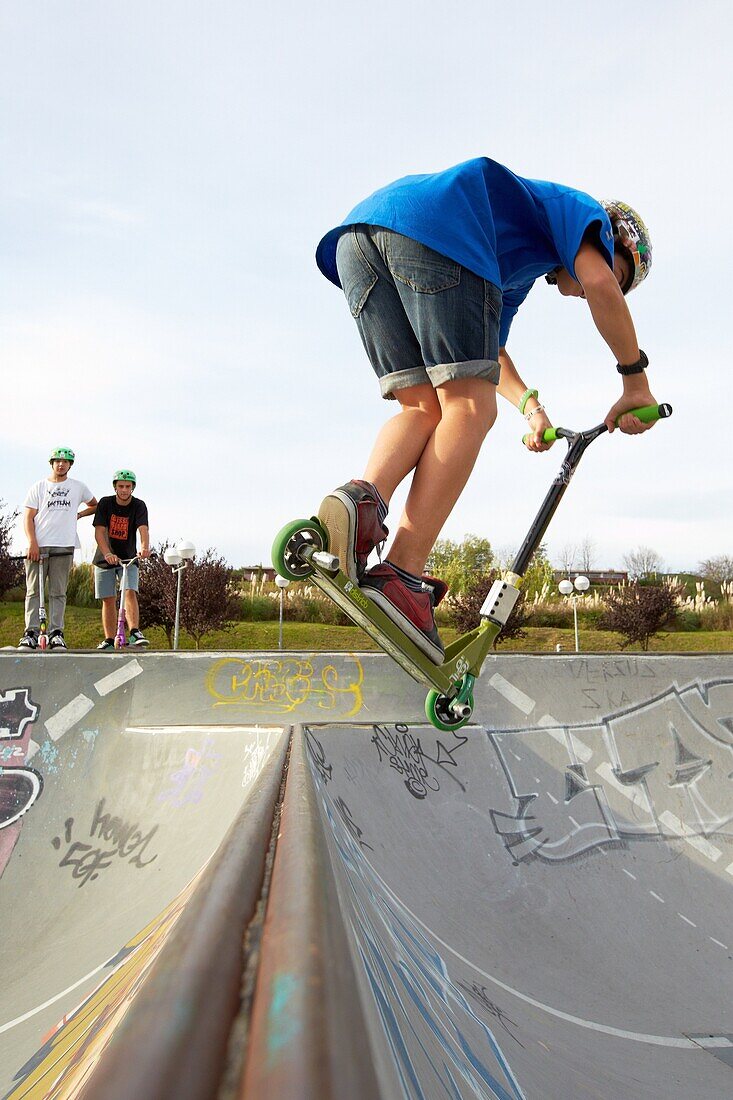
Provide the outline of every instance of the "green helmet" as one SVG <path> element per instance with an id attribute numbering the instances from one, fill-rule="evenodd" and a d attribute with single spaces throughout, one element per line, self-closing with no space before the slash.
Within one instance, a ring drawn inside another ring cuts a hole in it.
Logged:
<path id="1" fill-rule="evenodd" d="M 118 469 L 114 474 L 112 480 L 113 488 L 117 481 L 129 481 L 136 485 L 137 478 L 134 472 L 128 469 Z"/>
<path id="2" fill-rule="evenodd" d="M 57 447 L 52 452 L 48 461 L 51 463 L 55 460 L 63 460 L 68 461 L 72 466 L 76 457 L 74 451 L 69 448 L 63 447 Z"/>

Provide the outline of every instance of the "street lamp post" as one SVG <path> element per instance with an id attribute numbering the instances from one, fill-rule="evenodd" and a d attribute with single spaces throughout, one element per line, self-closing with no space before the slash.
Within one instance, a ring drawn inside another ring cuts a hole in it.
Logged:
<path id="1" fill-rule="evenodd" d="M 560 582 L 558 586 L 560 593 L 565 596 L 572 596 L 572 601 L 574 616 L 575 648 L 576 653 L 580 652 L 579 641 L 579 634 L 577 608 L 577 599 L 590 588 L 590 582 L 588 577 L 582 575 L 576 577 L 574 582 L 569 579 L 565 579 Z"/>
<path id="2" fill-rule="evenodd" d="M 284 606 L 284 592 L 291 582 L 281 575 L 275 575 L 275 583 L 279 589 L 279 642 L 278 647 L 281 651 L 283 647 L 283 628 Z"/>
<path id="3" fill-rule="evenodd" d="M 182 540 L 177 545 L 166 550 L 164 554 L 164 560 L 173 570 L 177 577 L 176 605 L 175 616 L 173 650 L 178 650 L 182 574 L 189 562 L 195 555 L 195 545 L 188 541 Z"/>

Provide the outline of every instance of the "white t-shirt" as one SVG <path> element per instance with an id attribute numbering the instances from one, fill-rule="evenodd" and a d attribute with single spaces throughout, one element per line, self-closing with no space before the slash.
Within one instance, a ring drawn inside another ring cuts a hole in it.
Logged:
<path id="1" fill-rule="evenodd" d="M 64 482 L 53 482 L 48 479 L 43 479 L 31 487 L 24 503 L 24 507 L 36 509 L 35 524 L 36 541 L 40 547 L 80 547 L 77 531 L 77 514 L 81 503 L 93 499 L 93 495 L 85 484 L 67 477 Z"/>

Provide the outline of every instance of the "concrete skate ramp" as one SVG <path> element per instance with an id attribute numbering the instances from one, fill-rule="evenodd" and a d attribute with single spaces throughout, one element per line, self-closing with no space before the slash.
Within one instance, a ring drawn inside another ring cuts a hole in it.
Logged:
<path id="1" fill-rule="evenodd" d="M 482 724 L 449 735 L 412 723 L 305 725 L 301 734 L 325 848 L 352 954 L 371 1054 L 383 1098 L 476 1097 L 619 1100 L 693 1097 L 714 1100 L 733 1095 L 733 736 L 733 665 L 729 659 L 504 657 L 489 666 L 477 691 Z M 254 1046 L 273 1040 L 273 1024 L 253 1028 Z M 255 1007 L 272 1009 L 264 980 Z M 252 1073 L 251 1086 L 283 1079 Z M 282 1087 L 271 1095 L 296 1095 Z M 287 832 L 287 794 L 282 829 Z"/>
<path id="2" fill-rule="evenodd" d="M 0 659 L 0 927 L 2 931 L 2 978 L 0 982 L 0 1095 L 12 1097 L 73 1096 L 89 1077 L 185 912 L 197 912 L 209 923 L 205 933 L 226 936 L 227 919 L 234 929 L 235 944 L 221 946 L 221 957 L 232 962 L 235 998 L 240 994 L 241 927 L 257 902 L 287 739 L 281 728 L 259 729 L 233 717 L 217 724 L 200 706 L 195 714 L 185 696 L 196 681 L 203 696 L 204 677 L 196 663 L 152 657 L 52 656 L 33 654 Z M 238 875 L 248 883 L 224 897 L 222 881 L 232 873 L 230 849 L 235 838 L 240 844 Z M 196 920 L 185 934 L 187 949 L 201 957 Z M 214 980 L 205 993 L 215 1012 L 223 986 Z"/>
<path id="3" fill-rule="evenodd" d="M 119 1098 L 201 1097 L 498 1098 L 720 1098 L 733 1095 L 733 664 L 731 658 L 499 656 L 490 660 L 476 688 L 475 725 L 456 734 L 438 734 L 423 718 L 424 691 L 381 655 L 275 654 L 1 656 L 0 667 L 0 926 L 4 929 L 0 989 L 0 1097 Z M 242 945 L 260 898 L 268 904 L 259 952 Z M 251 1018 L 236 1020 L 246 968 L 255 986 Z M 277 816 L 287 739 L 293 744 L 280 820 Z M 264 861 L 274 851 L 271 882 Z"/>

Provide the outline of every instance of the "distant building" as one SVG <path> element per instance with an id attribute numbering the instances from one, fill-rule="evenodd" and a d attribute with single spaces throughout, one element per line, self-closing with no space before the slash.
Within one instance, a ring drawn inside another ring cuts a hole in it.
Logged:
<path id="1" fill-rule="evenodd" d="M 266 567 L 260 565 L 242 568 L 242 577 L 243 581 L 248 582 L 258 581 L 262 579 L 273 584 L 276 573 L 275 569 L 271 567 Z"/>

